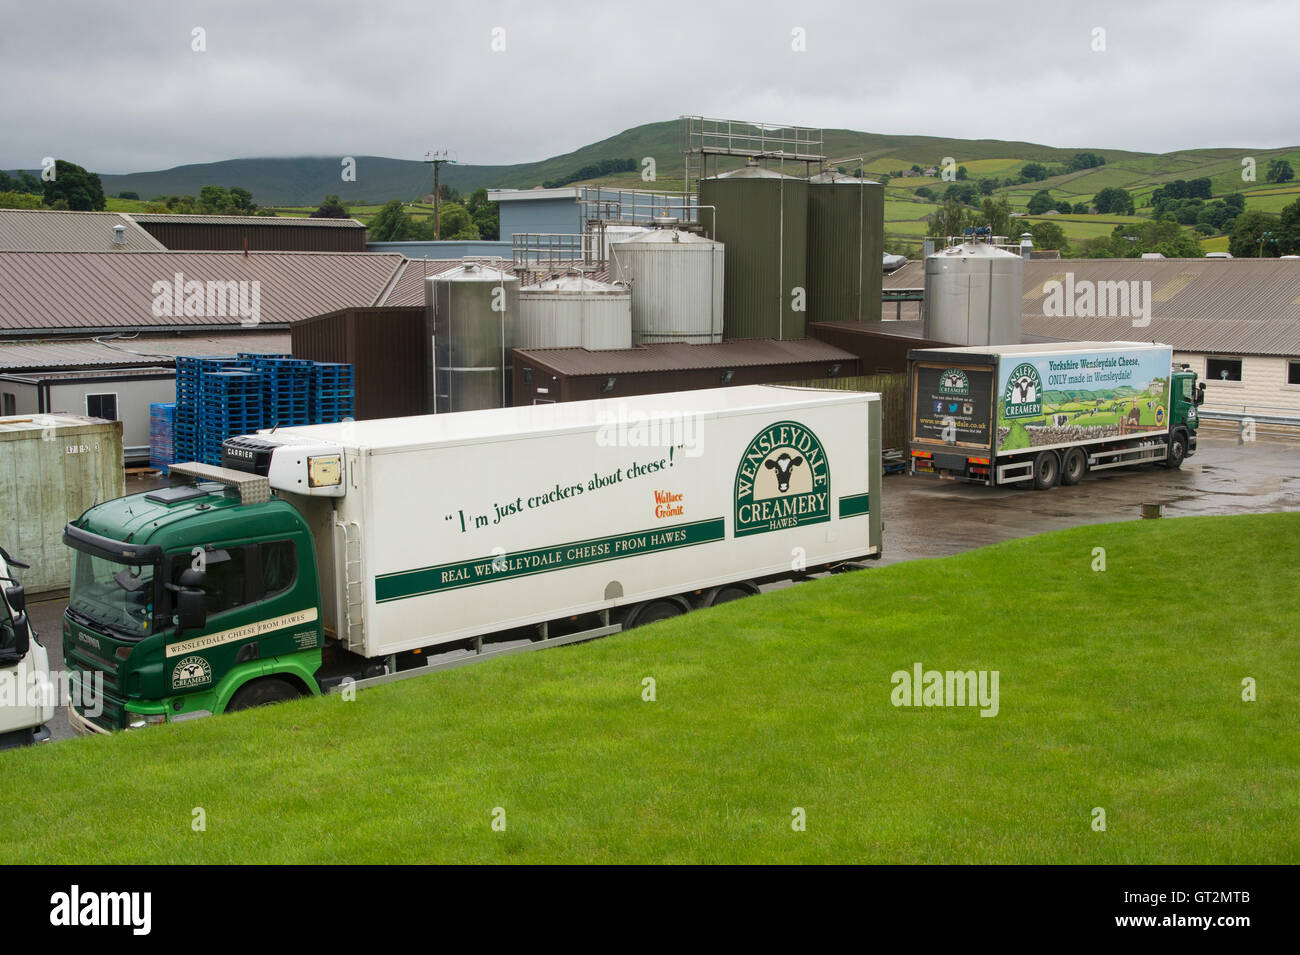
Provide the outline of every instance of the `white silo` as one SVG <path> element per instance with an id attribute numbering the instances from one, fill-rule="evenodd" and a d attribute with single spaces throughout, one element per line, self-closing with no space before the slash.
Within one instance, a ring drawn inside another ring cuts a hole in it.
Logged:
<path id="1" fill-rule="evenodd" d="M 724 247 L 722 243 L 687 232 L 673 229 L 659 229 L 611 246 L 611 277 L 630 284 L 632 296 L 632 338 L 634 344 L 667 342 L 714 343 L 722 341 L 723 314 Z"/>
<path id="2" fill-rule="evenodd" d="M 627 348 L 632 344 L 632 295 L 626 286 L 602 283 L 578 274 L 567 274 L 538 284 L 521 288 L 519 292 L 519 334 L 517 347 L 581 347 L 593 350 Z"/>
<path id="3" fill-rule="evenodd" d="M 1000 345 L 1020 343 L 1023 287 L 1023 258 L 985 243 L 964 243 L 929 255 L 925 261 L 924 338 L 954 345 Z"/>

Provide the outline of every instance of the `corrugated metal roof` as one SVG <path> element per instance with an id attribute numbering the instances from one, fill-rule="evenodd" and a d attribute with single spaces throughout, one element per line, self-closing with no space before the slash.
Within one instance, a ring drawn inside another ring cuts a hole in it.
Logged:
<path id="1" fill-rule="evenodd" d="M 113 252 L 163 250 L 164 245 L 124 214 L 108 212 L 0 209 L 0 251 L 96 251 Z M 113 242 L 117 224 L 123 226 L 125 242 L 120 245 Z"/>
<path id="2" fill-rule="evenodd" d="M 319 228 L 365 228 L 364 224 L 355 219 L 271 216 L 254 216 L 142 213 L 128 213 L 129 217 L 140 223 L 163 224 L 172 223 L 214 225 L 307 226 Z"/>
<path id="3" fill-rule="evenodd" d="M 1168 344 L 1182 351 L 1233 354 L 1300 356 L 1300 259 L 1149 259 L 1145 258 L 1035 260 L 1025 261 L 1022 325 L 1026 340 L 1031 336 L 1059 340 L 1130 340 L 1136 336 Z M 1106 317 L 1046 316 L 1047 281 L 1065 282 L 1068 274 L 1078 295 L 1082 283 L 1121 282 L 1150 282 L 1150 325 L 1134 327 L 1133 315 Z M 912 261 L 884 278 L 884 288 L 912 288 L 924 286 L 924 261 Z"/>
<path id="4" fill-rule="evenodd" d="M 283 354 L 291 352 L 289 332 L 251 332 L 237 335 L 142 337 L 104 337 L 97 340 L 0 342 L 0 373 L 28 370 L 141 367 L 147 365 L 172 365 L 176 355 L 223 356 L 244 352 Z"/>
<path id="5" fill-rule="evenodd" d="M 637 346 L 629 349 L 591 350 L 580 348 L 545 348 L 516 350 L 521 359 L 533 361 L 567 375 L 627 374 L 649 372 L 725 368 L 826 361 L 837 362 L 853 361 L 856 356 L 840 348 L 815 339 L 786 340 L 742 339 L 709 344 L 667 343 Z"/>
<path id="6" fill-rule="evenodd" d="M 121 253 L 0 252 L 0 332 L 40 332 L 44 331 L 241 326 L 239 314 L 217 315 L 154 315 L 155 282 L 173 283 L 178 272 L 184 282 L 257 282 L 260 325 L 281 325 L 342 308 L 374 305 L 406 260 L 396 253 L 258 252 L 161 252 Z"/>

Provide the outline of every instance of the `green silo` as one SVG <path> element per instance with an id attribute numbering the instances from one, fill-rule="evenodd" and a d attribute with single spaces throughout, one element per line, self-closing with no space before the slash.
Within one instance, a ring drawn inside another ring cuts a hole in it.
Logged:
<path id="1" fill-rule="evenodd" d="M 806 290 L 808 181 L 752 165 L 737 170 L 701 180 L 699 187 L 700 204 L 717 210 L 701 209 L 701 221 L 725 247 L 725 269 L 723 307 L 723 339 L 759 338 L 798 339 L 805 337 L 805 311 L 794 309 L 796 290 Z"/>
<path id="2" fill-rule="evenodd" d="M 883 184 L 873 181 L 844 176 L 831 172 L 812 177 L 808 186 L 809 204 L 807 227 L 807 266 L 808 298 L 807 321 L 878 321 L 881 317 L 881 293 L 883 270 Z"/>

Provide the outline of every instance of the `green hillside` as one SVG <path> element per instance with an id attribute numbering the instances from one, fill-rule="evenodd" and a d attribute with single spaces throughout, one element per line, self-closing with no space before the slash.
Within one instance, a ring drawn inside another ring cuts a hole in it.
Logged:
<path id="1" fill-rule="evenodd" d="M 1042 188 L 1062 204 L 1088 204 L 1099 190 L 1115 186 L 1131 192 L 1136 216 L 1064 212 L 1056 216 L 1025 216 L 1016 220 L 1017 227 L 1049 218 L 1061 227 L 1070 244 L 1110 235 L 1117 225 L 1144 222 L 1151 192 L 1174 179 L 1210 178 L 1215 198 L 1237 191 L 1245 197 L 1246 208 L 1274 215 L 1300 197 L 1300 182 L 1277 184 L 1263 181 L 1269 160 L 1284 157 L 1300 171 L 1300 148 L 1186 150 L 1162 155 L 1093 147 L 1053 147 L 1035 143 L 870 133 L 843 129 L 826 129 L 824 151 L 838 165 L 878 177 L 892 176 L 887 186 L 885 214 L 887 247 L 898 252 L 918 249 L 942 195 L 953 184 L 937 176 L 911 175 L 911 167 L 938 167 L 947 156 L 966 169 L 968 181 L 997 180 L 993 195 L 1005 197 L 1014 212 L 1024 213 L 1031 197 Z M 341 181 L 341 157 L 255 158 L 182 166 L 173 169 L 102 177 L 108 196 L 131 190 L 146 199 L 162 195 L 196 195 L 203 185 L 240 186 L 251 191 L 256 202 L 288 214 L 302 214 L 316 207 L 327 193 L 338 194 L 364 222 L 384 202 L 396 198 L 410 202 L 433 190 L 431 169 L 420 161 L 356 155 L 356 181 Z M 561 155 L 519 165 L 444 165 L 441 181 L 464 194 L 481 187 L 528 188 L 568 177 L 603 160 L 635 160 L 637 171 L 595 177 L 574 183 L 640 189 L 681 190 L 684 185 L 682 121 L 671 120 L 635 127 Z M 1107 163 L 1034 182 L 1008 184 L 1030 162 L 1062 167 L 1078 151 L 1102 155 Z M 647 156 L 655 159 L 657 178 L 652 184 L 640 179 L 640 162 Z M 1246 154 L 1256 159 L 1256 181 L 1243 181 L 1241 161 Z M 1202 240 L 1206 249 L 1226 248 L 1225 238 L 1212 236 Z M 711 168 L 722 170 L 738 165 L 741 160 L 711 160 Z M 922 188 L 935 196 L 917 195 Z"/>
<path id="2" fill-rule="evenodd" d="M 920 560 L 810 582 L 590 643 L 502 659 L 363 691 L 354 699 L 306 699 L 262 710 L 1 754 L 0 798 L 23 809 L 0 832 L 0 846 L 8 863 L 650 862 L 1029 863 L 1300 863 L 1300 750 L 1295 745 L 1295 700 L 1300 697 L 1300 567 L 1277 556 L 1294 550 L 1300 513 L 1108 523 L 1023 539 L 944 559 Z M 999 672 L 997 707 L 898 706 L 896 674 L 925 670 Z M 1197 562 L 1195 580 L 1170 577 L 1210 543 L 1215 558 Z M 1244 678 L 1257 683 L 1257 701 L 1242 701 Z M 1095 572 L 1096 548 L 1105 548 L 1106 570 Z"/>

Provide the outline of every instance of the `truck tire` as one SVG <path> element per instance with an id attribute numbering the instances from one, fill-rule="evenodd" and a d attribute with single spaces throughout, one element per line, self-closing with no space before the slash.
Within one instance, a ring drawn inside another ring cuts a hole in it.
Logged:
<path id="1" fill-rule="evenodd" d="M 704 606 L 710 607 L 755 595 L 759 593 L 757 586 L 747 581 L 743 581 L 719 586 L 712 589 L 707 595 L 704 601 Z"/>
<path id="2" fill-rule="evenodd" d="M 232 712 L 286 701 L 297 698 L 302 695 L 297 688 L 286 680 L 271 677 L 255 680 L 242 686 L 232 697 L 226 707 L 226 712 Z"/>
<path id="3" fill-rule="evenodd" d="M 1066 486 L 1073 486 L 1079 484 L 1087 472 L 1087 456 L 1081 448 L 1071 448 L 1065 455 L 1061 476 L 1061 485 Z"/>
<path id="4" fill-rule="evenodd" d="M 689 607 L 682 599 L 675 597 L 665 597 L 648 601 L 634 608 L 629 614 L 624 623 L 625 630 L 680 616 L 689 611 Z"/>
<path id="5" fill-rule="evenodd" d="M 1179 430 L 1172 435 L 1169 442 L 1168 453 L 1165 463 L 1165 467 L 1172 470 L 1181 468 L 1186 456 L 1187 446 L 1187 436 L 1183 431 Z"/>
<path id="6" fill-rule="evenodd" d="M 1053 488 L 1059 483 L 1061 474 L 1060 460 L 1054 451 L 1043 451 L 1038 454 L 1034 462 L 1034 472 L 1033 485 L 1036 490 L 1044 490 Z"/>

